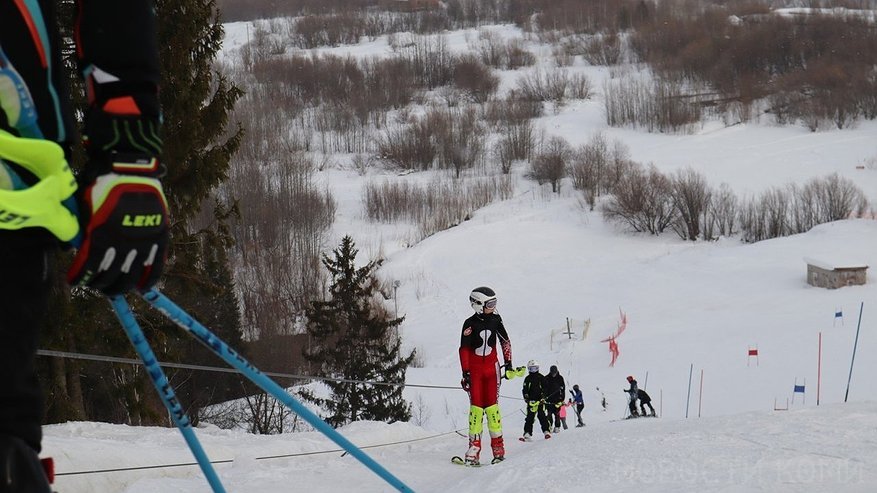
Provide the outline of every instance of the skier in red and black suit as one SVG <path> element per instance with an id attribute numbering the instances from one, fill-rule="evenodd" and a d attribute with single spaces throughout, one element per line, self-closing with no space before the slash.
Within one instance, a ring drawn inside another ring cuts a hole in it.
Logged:
<path id="1" fill-rule="evenodd" d="M 4 380 L 0 393 L 0 492 L 45 493 L 51 490 L 37 456 L 41 448 L 42 397 L 35 370 L 38 330 L 46 313 L 49 294 L 58 273 L 53 261 L 59 243 L 71 241 L 78 229 L 83 238 L 67 280 L 73 286 L 88 286 L 108 295 L 148 289 L 157 282 L 163 269 L 168 238 L 168 206 L 159 180 L 165 168 L 159 161 L 163 145 L 160 137 L 161 115 L 158 92 L 160 74 L 155 9 L 153 0 L 77 0 L 72 39 L 88 105 L 82 115 L 87 164 L 77 177 L 79 220 L 61 206 L 51 219 L 72 227 L 50 233 L 44 224 L 25 225 L 19 229 L 0 226 L 0 373 Z M 5 149 L 0 171 L 10 177 L 4 191 L 13 196 L 17 190 L 33 187 L 39 180 L 27 165 L 48 164 L 41 153 L 18 153 L 15 161 L 7 152 L 11 147 L 54 151 L 63 157 L 65 169 L 79 136 L 61 52 L 66 46 L 60 33 L 57 13 L 64 2 L 56 0 L 28 0 L 24 1 L 0 1 L 0 129 Z M 125 223 L 129 217 L 150 217 L 149 225 Z M 10 199 L 20 206 L 32 206 L 20 195 Z"/>
<path id="2" fill-rule="evenodd" d="M 465 456 L 466 463 L 473 464 L 479 463 L 483 417 L 487 416 L 488 429 L 491 437 L 491 447 L 495 461 L 504 460 L 504 455 L 501 416 L 498 404 L 498 397 L 501 378 L 501 370 L 496 348 L 498 342 L 502 351 L 506 371 L 512 371 L 512 358 L 510 341 L 501 317 L 495 311 L 497 300 L 495 292 L 487 287 L 477 287 L 470 293 L 470 302 L 475 314 L 467 319 L 463 325 L 459 351 L 462 373 L 461 385 L 469 394 L 470 400 L 469 423 L 469 448 Z"/>

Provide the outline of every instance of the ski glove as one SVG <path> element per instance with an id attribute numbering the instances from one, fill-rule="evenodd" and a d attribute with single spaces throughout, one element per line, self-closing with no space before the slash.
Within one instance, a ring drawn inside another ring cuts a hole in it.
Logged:
<path id="1" fill-rule="evenodd" d="M 471 379 L 470 372 L 465 370 L 462 374 L 461 385 L 462 389 L 468 392 L 470 390 L 471 386 Z"/>
<path id="2" fill-rule="evenodd" d="M 99 176 L 84 189 L 80 197 L 80 213 L 84 238 L 68 274 L 68 282 L 74 286 L 90 286 L 108 295 L 123 294 L 135 288 L 141 291 L 149 289 L 157 282 L 163 269 L 168 242 L 168 208 L 161 184 L 157 178 L 112 172 Z M 121 160 L 113 169 L 121 169 L 130 164 Z M 151 159 L 142 157 L 135 165 L 145 165 Z"/>
<path id="3" fill-rule="evenodd" d="M 148 81 L 132 81 L 93 67 L 88 78 L 89 107 L 86 113 L 83 140 L 89 159 L 80 181 L 79 207 L 81 228 L 84 238 L 68 274 L 68 282 L 75 286 L 90 286 L 108 295 L 124 294 L 132 289 L 147 290 L 157 282 L 163 269 L 168 242 L 168 205 L 159 179 L 165 171 L 158 158 L 162 151 L 162 142 L 158 134 L 162 122 L 156 86 Z"/>
<path id="4" fill-rule="evenodd" d="M 515 368 L 509 367 L 505 372 L 505 378 L 510 380 L 516 377 L 521 377 L 526 375 L 526 367 L 521 367 Z"/>

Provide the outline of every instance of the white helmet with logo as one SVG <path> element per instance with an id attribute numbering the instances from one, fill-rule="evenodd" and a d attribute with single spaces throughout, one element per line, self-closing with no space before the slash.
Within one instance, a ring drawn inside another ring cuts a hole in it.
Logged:
<path id="1" fill-rule="evenodd" d="M 536 360 L 529 360 L 527 364 L 527 368 L 529 373 L 535 373 L 539 371 L 539 362 Z"/>
<path id="2" fill-rule="evenodd" d="M 469 300 L 472 308 L 478 314 L 483 314 L 484 308 L 495 308 L 497 301 L 496 294 L 491 288 L 482 286 L 474 289 L 470 294 Z"/>

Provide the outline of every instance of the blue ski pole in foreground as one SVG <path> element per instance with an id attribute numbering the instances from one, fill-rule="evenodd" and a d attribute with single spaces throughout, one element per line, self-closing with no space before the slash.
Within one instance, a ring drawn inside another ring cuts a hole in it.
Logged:
<path id="1" fill-rule="evenodd" d="M 237 369 L 254 383 L 288 407 L 316 429 L 325 435 L 357 459 L 381 478 L 401 492 L 409 492 L 414 491 L 406 485 L 354 444 L 347 439 L 268 377 L 181 308 L 155 289 L 151 289 L 141 294 L 146 301 L 166 315 L 175 323 L 210 349 L 228 364 Z"/>
<path id="2" fill-rule="evenodd" d="M 151 348 L 124 297 L 118 295 L 110 297 L 110 301 L 124 329 L 145 367 L 158 393 L 177 427 L 180 431 L 206 477 L 214 493 L 225 493 L 225 490 L 206 454 L 196 436 L 190 422 L 158 362 Z"/>

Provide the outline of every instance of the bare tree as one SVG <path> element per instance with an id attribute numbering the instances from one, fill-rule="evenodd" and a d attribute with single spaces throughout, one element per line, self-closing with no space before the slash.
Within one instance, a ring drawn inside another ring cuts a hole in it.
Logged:
<path id="1" fill-rule="evenodd" d="M 657 170 L 654 165 L 650 165 L 648 169 L 638 166 L 632 167 L 628 176 L 619 183 L 612 197 L 603 204 L 602 211 L 603 215 L 607 220 L 625 223 L 638 232 L 647 232 L 656 235 L 661 233 L 676 220 L 677 213 L 673 205 L 671 181 Z"/>
<path id="2" fill-rule="evenodd" d="M 709 205 L 703 233 L 704 238 L 709 240 L 718 238 L 720 236 L 730 237 L 736 233 L 738 210 L 739 206 L 737 197 L 726 183 L 722 183 L 714 193 Z"/>
<path id="3" fill-rule="evenodd" d="M 684 240 L 695 241 L 701 237 L 712 197 L 712 192 L 704 176 L 689 168 L 677 172 L 671 181 L 673 203 L 677 213 L 677 220 L 672 225 L 672 229 Z"/>
<path id="4" fill-rule="evenodd" d="M 454 85 L 463 91 L 476 103 L 484 103 L 494 94 L 499 86 L 500 81 L 498 76 L 494 74 L 490 68 L 482 63 L 472 55 L 468 55 L 463 57 L 455 64 L 454 71 Z"/>
<path id="5" fill-rule="evenodd" d="M 559 193 L 561 180 L 567 175 L 567 162 L 571 154 L 570 147 L 566 140 L 559 137 L 552 137 L 544 146 L 542 150 L 536 155 L 531 164 L 531 170 L 528 176 L 537 181 L 540 185 L 544 183 L 550 183 L 552 187 L 552 192 Z"/>
<path id="6" fill-rule="evenodd" d="M 291 412 L 285 405 L 266 393 L 262 392 L 244 397 L 248 413 L 248 418 L 246 422 L 249 432 L 255 434 L 279 434 L 285 431 L 284 426 L 287 419 Z"/>

